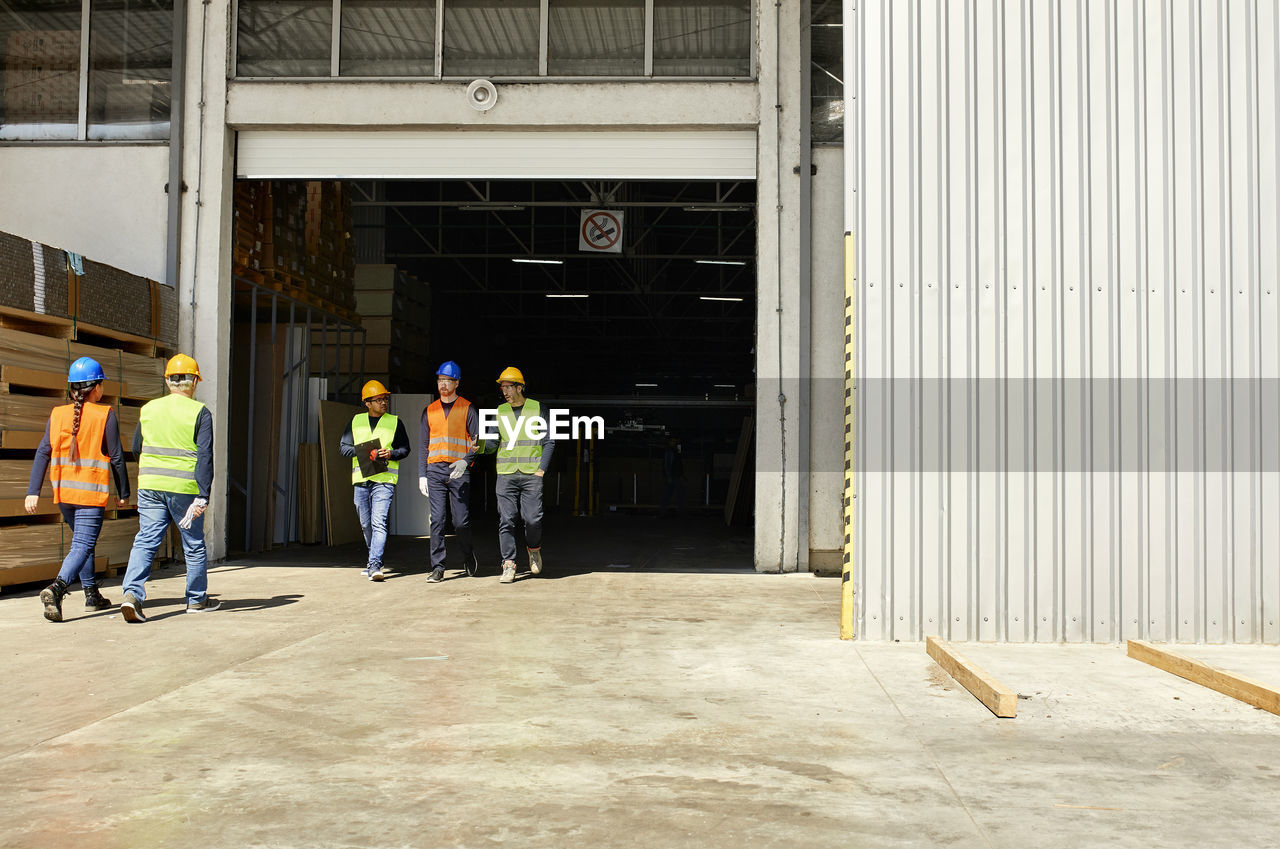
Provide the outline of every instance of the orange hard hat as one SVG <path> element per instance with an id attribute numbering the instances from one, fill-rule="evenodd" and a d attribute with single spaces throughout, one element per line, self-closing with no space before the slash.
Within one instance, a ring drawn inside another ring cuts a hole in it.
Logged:
<path id="1" fill-rule="evenodd" d="M 175 375 L 182 375 L 191 374 L 195 375 L 198 380 L 202 379 L 197 362 L 190 356 L 183 354 L 177 354 L 168 360 L 166 365 L 164 374 L 166 378 Z"/>
<path id="2" fill-rule="evenodd" d="M 520 370 L 513 366 L 503 370 L 496 382 L 500 384 L 505 381 L 523 385 L 525 380 Z"/>
<path id="3" fill-rule="evenodd" d="M 362 401 L 366 401 L 381 396 L 390 394 L 383 384 L 376 380 L 370 380 L 364 384 L 361 394 Z"/>

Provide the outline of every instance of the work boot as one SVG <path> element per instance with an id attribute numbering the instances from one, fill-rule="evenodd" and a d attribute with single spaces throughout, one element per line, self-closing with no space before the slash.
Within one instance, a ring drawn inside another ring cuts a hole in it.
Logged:
<path id="1" fill-rule="evenodd" d="M 126 592 L 120 608 L 120 614 L 125 621 L 131 623 L 142 622 L 146 622 L 146 616 L 142 609 L 142 601 L 130 592 Z"/>
<path id="2" fill-rule="evenodd" d="M 44 617 L 51 622 L 61 622 L 63 618 L 61 609 L 62 601 L 68 591 L 68 585 L 60 579 L 55 579 L 55 581 L 40 593 L 40 599 L 44 607 Z"/>
<path id="3" fill-rule="evenodd" d="M 85 610 L 103 610 L 112 606 L 110 601 L 101 594 L 99 588 L 95 586 L 84 587 L 85 605 Z"/>
<path id="4" fill-rule="evenodd" d="M 538 549 L 528 549 L 530 571 L 533 575 L 537 575 L 541 574 L 543 567 L 543 562 L 540 548 Z"/>
<path id="5" fill-rule="evenodd" d="M 444 571 L 442 567 L 436 566 L 427 577 L 427 582 L 432 583 L 438 583 L 443 581 L 444 577 Z"/>
<path id="6" fill-rule="evenodd" d="M 478 574 L 479 568 L 479 564 L 478 559 L 474 553 L 474 552 L 466 556 L 465 561 L 465 569 L 468 576 L 474 577 Z"/>
<path id="7" fill-rule="evenodd" d="M 516 565 L 513 561 L 508 560 L 503 562 L 502 567 L 502 573 L 500 579 L 500 583 L 511 583 L 515 581 Z"/>

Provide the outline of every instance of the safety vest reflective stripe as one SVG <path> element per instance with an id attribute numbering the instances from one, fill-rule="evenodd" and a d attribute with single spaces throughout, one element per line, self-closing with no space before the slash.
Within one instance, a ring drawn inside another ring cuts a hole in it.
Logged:
<path id="1" fill-rule="evenodd" d="M 513 474 L 519 472 L 531 474 L 539 470 L 543 453 L 542 440 L 529 438 L 527 424 L 533 417 L 540 417 L 540 403 L 531 399 L 526 399 L 520 416 L 509 404 L 503 404 L 498 407 L 499 443 L 495 470 L 497 474 Z"/>
<path id="2" fill-rule="evenodd" d="M 144 444 L 142 448 L 143 453 L 169 457 L 197 458 L 198 454 L 197 450 L 163 447 Z"/>
<path id="3" fill-rule="evenodd" d="M 429 442 L 427 456 L 427 463 L 452 463 L 465 458 L 472 451 L 472 440 L 466 430 L 466 423 L 471 402 L 459 396 L 453 403 L 447 418 L 442 403 L 438 400 L 429 405 L 426 411 L 426 415 L 429 431 Z"/>
<path id="4" fill-rule="evenodd" d="M 149 402 L 141 408 L 140 419 L 143 447 L 139 456 L 138 489 L 186 494 L 199 494 L 199 486 L 196 480 L 196 471 L 198 463 L 198 447 L 195 441 L 195 425 L 206 405 L 177 393 Z"/>
<path id="5" fill-rule="evenodd" d="M 99 484 L 80 481 L 67 480 L 63 480 L 58 483 L 59 489 L 71 489 L 105 493 L 109 492 L 109 486 L 106 484 Z"/>
<path id="6" fill-rule="evenodd" d="M 73 460 L 65 457 L 52 457 L 50 461 L 50 466 L 85 467 L 100 469 L 109 469 L 109 461 L 103 460 L 92 459 L 81 457 L 77 460 Z"/>
<path id="7" fill-rule="evenodd" d="M 172 469 L 161 467 L 139 465 L 138 470 L 140 476 L 145 475 L 150 475 L 168 477 L 192 481 L 196 480 L 196 472 L 192 471 Z"/>
<path id="8" fill-rule="evenodd" d="M 101 507 L 106 506 L 109 480 L 109 461 L 101 448 L 111 407 L 99 404 L 83 403 L 78 430 L 73 437 L 75 426 L 75 404 L 58 406 L 52 411 L 49 422 L 50 454 L 49 476 L 55 502 L 80 506 Z M 78 457 L 73 460 L 71 456 L 73 440 Z"/>
<path id="9" fill-rule="evenodd" d="M 357 445 L 376 439 L 381 448 L 390 448 L 393 443 L 397 429 L 398 417 L 390 414 L 385 414 L 379 417 L 374 427 L 370 427 L 370 418 L 367 412 L 354 416 L 351 425 L 353 444 Z M 352 483 L 356 484 L 365 482 L 386 483 L 398 483 L 398 460 L 387 460 L 388 470 L 366 477 L 360 472 L 359 457 L 352 457 Z"/>

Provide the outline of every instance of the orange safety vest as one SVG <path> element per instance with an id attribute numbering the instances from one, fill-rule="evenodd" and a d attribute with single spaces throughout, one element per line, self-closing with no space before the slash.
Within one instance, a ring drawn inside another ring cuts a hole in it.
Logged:
<path id="1" fill-rule="evenodd" d="M 468 434 L 466 430 L 466 423 L 470 402 L 459 396 L 454 403 L 447 418 L 441 402 L 437 400 L 428 406 L 427 413 L 429 432 L 429 442 L 427 463 L 451 463 L 465 458 L 470 451 L 474 435 Z"/>
<path id="2" fill-rule="evenodd" d="M 49 470 L 54 502 L 93 507 L 105 507 L 108 502 L 110 459 L 103 453 L 102 446 L 107 419 L 112 408 L 106 405 L 85 402 L 82 407 L 78 434 L 74 437 L 79 451 L 78 460 L 70 458 L 75 411 L 74 403 L 55 407 L 50 416 L 49 431 L 51 454 Z"/>

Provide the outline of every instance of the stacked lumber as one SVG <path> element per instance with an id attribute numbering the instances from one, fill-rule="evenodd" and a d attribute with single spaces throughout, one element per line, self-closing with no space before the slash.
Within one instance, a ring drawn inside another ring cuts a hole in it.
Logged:
<path id="1" fill-rule="evenodd" d="M 352 286 L 355 266 L 351 236 L 353 225 L 350 199 L 339 181 L 238 181 L 235 186 L 233 220 L 233 270 L 236 275 L 352 321 L 357 320 Z"/>
<path id="2" fill-rule="evenodd" d="M 0 586 L 53 579 L 70 546 L 70 529 L 62 523 L 46 477 L 36 515 L 26 515 L 23 505 L 36 447 L 40 444 L 52 408 L 66 403 L 66 372 L 71 361 L 89 355 L 103 365 L 106 377 L 102 402 L 115 408 L 126 453 L 131 447 L 141 405 L 163 393 L 164 358 L 135 353 L 121 348 L 87 344 L 67 338 L 65 324 L 51 319 L 43 323 L 31 313 L 0 312 L 0 325 Z M 99 568 L 109 572 L 126 563 L 139 525 L 135 509 L 116 509 L 114 497 L 110 501 L 96 553 Z M 136 463 L 128 463 L 131 482 L 136 480 Z"/>
<path id="3" fill-rule="evenodd" d="M 328 372 L 363 372 L 367 379 L 378 379 L 395 393 L 434 392 L 434 363 L 426 362 L 421 353 L 426 347 L 429 331 L 431 291 L 428 284 L 392 265 L 356 265 L 354 279 L 356 303 L 365 332 L 362 370 L 358 343 L 352 355 L 348 349 L 349 335 L 332 328 L 322 336 L 320 330 L 313 331 L 311 361 L 313 374 L 321 374 L 322 364 Z"/>

